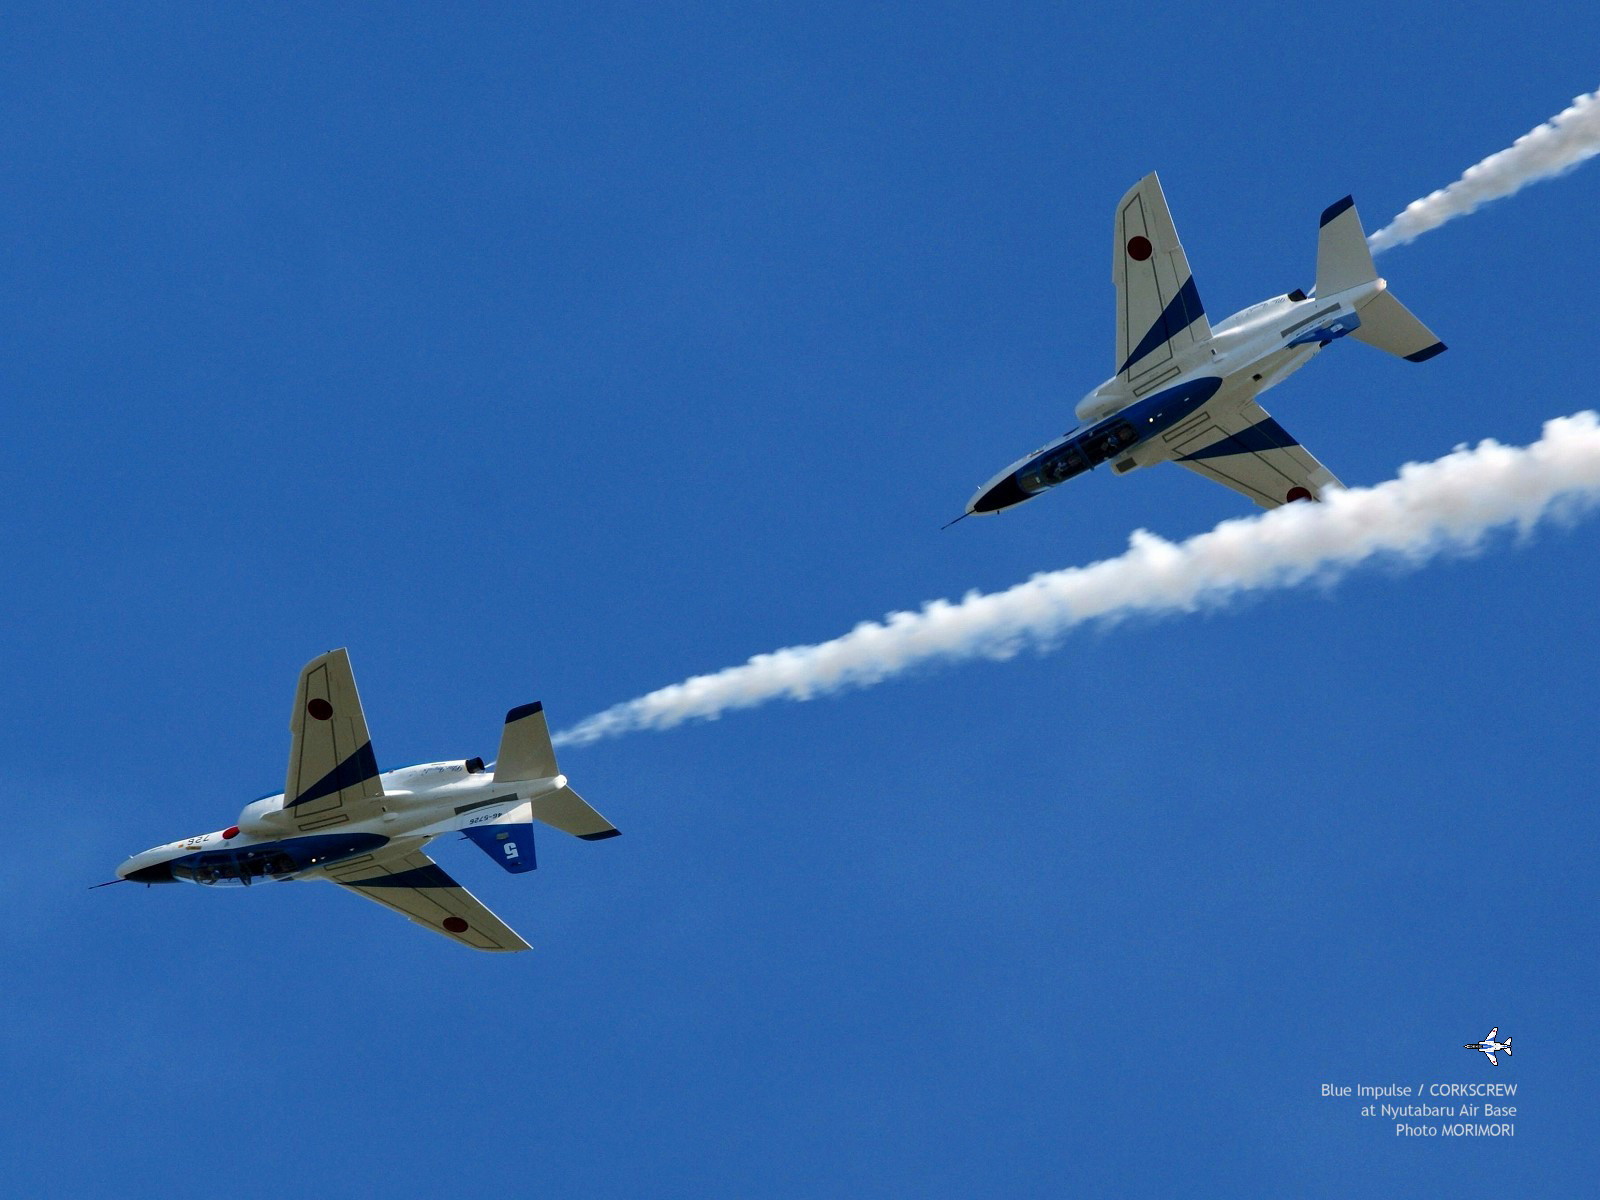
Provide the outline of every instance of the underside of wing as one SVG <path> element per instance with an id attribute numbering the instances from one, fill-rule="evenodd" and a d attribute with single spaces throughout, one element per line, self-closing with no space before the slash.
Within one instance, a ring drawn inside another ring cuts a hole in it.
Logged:
<path id="1" fill-rule="evenodd" d="M 1320 500 L 1327 489 L 1342 486 L 1336 477 L 1252 400 L 1232 409 L 1209 412 L 1207 420 L 1201 420 L 1185 430 L 1185 439 L 1172 447 L 1172 461 L 1244 495 L 1260 507 L 1271 509 L 1295 500 Z"/>
<path id="2" fill-rule="evenodd" d="M 421 850 L 399 853 L 367 855 L 326 868 L 326 877 L 346 888 L 395 911 L 417 924 L 474 949 L 503 952 L 527 950 L 529 945 Z"/>
<path id="3" fill-rule="evenodd" d="M 1487 1057 L 1491 1065 L 1498 1065 L 1495 1053 L 1490 1051 L 1485 1051 Z"/>
<path id="4" fill-rule="evenodd" d="M 1157 176 L 1153 172 L 1133 187 L 1120 201 L 1116 215 L 1112 270 L 1117 302 L 1116 373 L 1125 377 L 1137 396 L 1178 373 L 1180 368 L 1172 361 L 1186 350 L 1211 338 L 1211 330 Z"/>
<path id="5" fill-rule="evenodd" d="M 315 659 L 302 670 L 291 718 L 291 751 L 286 782 L 283 811 L 300 833 L 316 832 L 375 816 L 382 811 L 383 792 L 379 773 L 347 653 L 339 648 Z"/>

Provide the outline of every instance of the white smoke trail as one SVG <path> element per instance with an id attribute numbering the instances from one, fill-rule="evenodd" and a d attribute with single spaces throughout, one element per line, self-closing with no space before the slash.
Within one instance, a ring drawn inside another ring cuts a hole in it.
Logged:
<path id="1" fill-rule="evenodd" d="M 744 664 L 674 684 L 589 717 L 557 738 L 558 744 L 583 744 L 636 730 L 661 729 L 782 698 L 805 700 L 848 688 L 868 687 L 926 662 L 1009 657 L 1026 647 L 1047 649 L 1067 631 L 1089 620 L 1110 621 L 1132 614 L 1187 612 L 1250 592 L 1336 579 L 1378 556 L 1395 556 L 1414 566 L 1445 552 L 1470 550 L 1495 528 L 1514 525 L 1526 533 L 1541 519 L 1600 502 L 1600 419 L 1591 411 L 1547 422 L 1540 440 L 1522 449 L 1487 441 L 1428 463 L 1405 465 L 1396 478 L 1373 487 L 1333 491 L 1319 504 L 1292 504 L 1249 518 L 1232 519 L 1176 545 L 1144 530 L 1133 534 L 1125 554 L 1089 565 L 1042 574 L 1002 592 L 927 602 L 919 612 L 895 612 L 827 642 L 757 655 Z"/>
<path id="2" fill-rule="evenodd" d="M 1457 181 L 1409 204 L 1389 225 L 1369 237 L 1369 247 L 1376 252 L 1400 245 L 1459 216 L 1466 215 L 1486 203 L 1514 193 L 1526 185 L 1559 174 L 1600 153 L 1600 91 L 1577 97 L 1567 109 L 1518 139 L 1510 146 L 1469 167 Z"/>

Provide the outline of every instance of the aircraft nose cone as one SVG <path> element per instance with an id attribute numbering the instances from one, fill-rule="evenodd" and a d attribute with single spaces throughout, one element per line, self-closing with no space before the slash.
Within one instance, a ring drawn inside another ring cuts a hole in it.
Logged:
<path id="1" fill-rule="evenodd" d="M 167 863 L 160 863 L 130 871 L 120 877 L 128 881 L 148 884 L 176 882 L 171 865 Z"/>
<path id="2" fill-rule="evenodd" d="M 174 883 L 179 882 L 173 876 L 173 864 L 169 862 L 158 862 L 153 866 L 141 867 L 137 870 L 130 870 L 123 878 L 131 883 Z"/>
<path id="3" fill-rule="evenodd" d="M 1008 475 L 972 501 L 970 511 L 979 514 L 993 513 L 1022 502 L 1031 498 L 1031 494 L 1023 490 L 1017 483 L 1014 475 Z"/>
<path id="4" fill-rule="evenodd" d="M 126 860 L 117 870 L 118 877 L 123 880 L 147 884 L 176 882 L 170 862 L 146 862 L 147 854 L 141 854 Z"/>

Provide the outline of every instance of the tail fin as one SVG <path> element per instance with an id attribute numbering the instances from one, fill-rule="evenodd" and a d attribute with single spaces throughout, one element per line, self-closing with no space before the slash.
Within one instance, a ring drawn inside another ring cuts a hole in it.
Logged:
<path id="1" fill-rule="evenodd" d="M 1347 196 L 1326 209 L 1321 216 L 1318 245 L 1316 293 L 1320 300 L 1337 293 L 1370 282 L 1379 277 L 1352 197 Z"/>
<path id="2" fill-rule="evenodd" d="M 584 840 L 598 840 L 616 836 L 621 832 L 560 779 L 542 703 L 536 702 L 507 712 L 495 773 L 497 783 L 556 778 L 562 786 L 532 800 L 531 817 Z"/>
<path id="3" fill-rule="evenodd" d="M 1353 199 L 1347 196 L 1323 211 L 1319 233 L 1316 291 L 1319 300 L 1378 279 L 1377 272 Z M 1446 350 L 1445 344 L 1388 291 L 1380 291 L 1358 307 L 1359 325 L 1349 335 L 1378 349 L 1413 362 L 1425 361 Z"/>
<path id="4" fill-rule="evenodd" d="M 511 709 L 507 714 L 495 768 L 495 781 L 519 781 L 554 777 L 559 773 L 541 701 Z"/>
<path id="5" fill-rule="evenodd" d="M 1512 1056 L 1512 1039 L 1509 1035 L 1505 1041 L 1505 1052 L 1508 1056 Z"/>
<path id="6" fill-rule="evenodd" d="M 489 824 L 470 825 L 462 830 L 463 835 L 477 845 L 493 860 L 510 873 L 523 873 L 537 868 L 533 825 L 528 804 L 523 803 Z"/>

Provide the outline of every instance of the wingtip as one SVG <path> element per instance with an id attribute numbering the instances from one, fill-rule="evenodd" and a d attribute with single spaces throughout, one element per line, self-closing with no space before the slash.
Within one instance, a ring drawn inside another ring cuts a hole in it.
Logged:
<path id="1" fill-rule="evenodd" d="M 1440 341 L 1424 349 L 1405 356 L 1407 361 L 1415 363 L 1425 362 L 1448 350 L 1447 344 Z"/>

